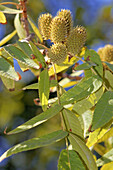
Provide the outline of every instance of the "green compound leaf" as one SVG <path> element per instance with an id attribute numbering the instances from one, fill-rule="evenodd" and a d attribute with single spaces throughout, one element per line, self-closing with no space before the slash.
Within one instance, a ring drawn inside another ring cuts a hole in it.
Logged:
<path id="1" fill-rule="evenodd" d="M 18 75 L 15 71 L 13 67 L 3 58 L 0 56 L 0 75 L 11 79 L 17 81 L 19 80 L 19 76 Z"/>
<path id="2" fill-rule="evenodd" d="M 103 126 L 107 123 L 109 122 L 113 115 L 113 92 L 109 91 L 106 91 L 108 92 L 104 93 L 98 102 L 95 109 L 92 123 L 92 130 L 94 130 Z"/>
<path id="3" fill-rule="evenodd" d="M 49 96 L 49 91 L 50 93 L 49 88 L 50 88 L 49 83 L 49 77 L 48 70 L 46 69 L 44 70 L 40 73 L 39 80 L 39 96 L 42 106 L 43 111 L 46 111 L 47 109 L 48 102 Z"/>
<path id="4" fill-rule="evenodd" d="M 43 123 L 44 122 L 45 122 L 49 119 L 53 117 L 60 112 L 63 108 L 63 107 L 59 105 L 55 105 L 55 106 L 50 108 L 44 112 L 43 112 L 40 114 L 34 117 L 25 123 L 19 126 L 15 129 L 9 132 L 8 134 L 14 134 L 28 130 L 37 126 Z"/>
<path id="5" fill-rule="evenodd" d="M 103 66 L 100 58 L 98 54 L 93 50 L 88 50 L 88 48 L 85 52 L 85 59 L 89 58 L 89 60 L 97 65 L 98 66 L 94 66 L 93 68 L 96 72 L 97 73 L 102 77 L 103 77 Z"/>
<path id="6" fill-rule="evenodd" d="M 105 76 L 104 74 L 105 78 L 105 82 L 107 87 L 110 91 L 113 91 L 113 75 L 109 70 L 105 70 Z"/>
<path id="7" fill-rule="evenodd" d="M 58 163 L 58 170 L 64 170 L 62 169 L 67 170 L 75 170 L 73 169 L 80 170 L 85 170 L 86 169 L 82 161 L 78 155 L 74 150 L 68 150 L 68 151 L 64 149 L 64 150 L 61 151 Z"/>
<path id="8" fill-rule="evenodd" d="M 106 153 L 100 158 L 96 161 L 98 167 L 101 166 L 105 164 L 113 161 L 113 149 L 112 149 Z"/>
<path id="9" fill-rule="evenodd" d="M 10 65 L 14 68 L 14 62 L 12 57 L 6 52 L 4 48 L 1 48 L 1 52 L 0 50 L 1 54 L 1 56 L 7 60 L 5 61 L 8 61 Z"/>
<path id="10" fill-rule="evenodd" d="M 26 38 L 26 33 L 22 26 L 19 18 L 19 14 L 18 13 L 15 17 L 14 21 L 14 25 L 17 32 L 19 38 L 22 39 Z"/>
<path id="11" fill-rule="evenodd" d="M 104 62 L 109 68 L 113 73 L 113 64 L 107 63 L 109 62 Z"/>
<path id="12" fill-rule="evenodd" d="M 6 7 L 7 6 L 0 5 L 0 11 L 2 11 L 4 13 L 13 14 L 22 13 L 23 11 L 22 10 L 18 10 Z"/>
<path id="13" fill-rule="evenodd" d="M 44 57 L 39 50 L 36 45 L 35 45 L 31 42 L 29 42 L 31 46 L 33 53 L 36 57 L 36 58 L 42 65 L 42 67 L 45 67 L 46 65 Z"/>
<path id="14" fill-rule="evenodd" d="M 9 34 L 0 41 L 0 46 L 4 45 L 6 43 L 11 39 L 14 37 L 17 32 L 15 29 L 13 32 Z"/>
<path id="15" fill-rule="evenodd" d="M 91 62 L 86 62 L 88 63 L 84 63 L 76 67 L 75 70 L 85 70 L 89 69 L 93 66 L 96 66 L 96 64 Z"/>
<path id="16" fill-rule="evenodd" d="M 61 96 L 60 101 L 62 105 L 67 105 L 65 104 L 73 103 L 75 100 L 76 102 L 88 96 L 93 92 L 99 89 L 97 88 L 99 87 L 103 84 L 102 83 L 100 80 L 100 85 L 98 86 L 95 84 L 97 79 L 93 77 L 90 77 L 89 79 L 82 81 L 78 84 L 69 90 Z"/>
<path id="17" fill-rule="evenodd" d="M 1 76 L 1 79 L 3 83 L 8 90 L 13 91 L 15 90 L 15 81 L 6 77 Z"/>
<path id="18" fill-rule="evenodd" d="M 32 58 L 33 51 L 31 49 L 28 43 L 27 42 L 23 42 L 17 41 L 17 44 L 22 51 L 30 58 Z"/>
<path id="19" fill-rule="evenodd" d="M 33 30 L 38 37 L 41 43 L 43 42 L 43 39 L 36 25 L 32 19 L 28 16 L 28 20 Z"/>
<path id="20" fill-rule="evenodd" d="M 9 55 L 14 58 L 18 61 L 26 65 L 27 66 L 29 66 L 36 69 L 39 69 L 39 65 L 38 65 L 23 52 L 23 51 L 16 47 L 11 45 L 7 46 L 4 47 L 4 48 Z"/>
<path id="21" fill-rule="evenodd" d="M 39 83 L 35 83 L 24 87 L 22 90 L 24 90 L 31 89 L 29 90 L 35 89 L 39 89 Z M 51 88 L 52 87 L 53 87 L 57 85 L 57 81 L 55 80 L 50 80 L 50 84 L 49 82 Z"/>
<path id="22" fill-rule="evenodd" d="M 63 109 L 63 115 L 65 122 L 67 130 L 71 133 L 72 131 L 72 133 L 77 135 L 84 139 L 83 132 L 80 124 L 78 119 L 75 114 L 71 111 L 67 109 Z"/>
<path id="23" fill-rule="evenodd" d="M 68 134 L 69 133 L 61 130 L 57 131 L 51 133 L 38 138 L 33 138 L 23 142 L 14 146 L 5 152 L 0 158 L 0 162 L 4 160 L 6 158 L 14 154 L 18 154 L 17 153 L 30 150 L 42 147 L 52 144 L 61 140 L 67 136 Z"/>
<path id="24" fill-rule="evenodd" d="M 89 148 L 95 144 L 95 143 L 99 142 L 100 144 L 99 138 L 101 141 L 101 137 L 102 139 L 106 133 L 107 134 L 108 131 L 109 133 L 110 127 L 111 125 L 113 120 L 110 121 L 105 125 L 101 128 L 96 129 L 96 130 L 91 133 L 90 133 L 89 137 L 87 141 L 87 144 L 86 144 Z"/>
<path id="25" fill-rule="evenodd" d="M 91 94 L 86 98 L 82 100 L 77 102 L 77 103 L 74 104 L 73 109 L 73 110 L 79 114 L 80 116 L 82 114 L 94 106 L 98 101 L 101 97 L 104 92 L 105 88 L 103 87 L 102 86 L 99 90 L 94 93 Z"/>
<path id="26" fill-rule="evenodd" d="M 85 142 L 82 141 L 78 136 L 71 134 L 69 134 L 69 138 L 68 136 L 70 142 L 72 145 L 73 150 L 75 150 L 78 154 L 79 152 L 79 154 L 84 161 L 84 162 L 88 168 L 90 170 L 97 170 L 97 167 L 92 154 L 91 152 L 86 145 Z"/>

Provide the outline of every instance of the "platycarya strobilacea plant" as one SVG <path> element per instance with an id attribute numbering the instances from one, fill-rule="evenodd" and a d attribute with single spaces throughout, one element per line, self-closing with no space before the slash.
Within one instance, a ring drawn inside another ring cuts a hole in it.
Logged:
<path id="1" fill-rule="evenodd" d="M 55 116 L 59 114 L 61 119 L 61 129 L 40 137 L 33 138 L 16 145 L 9 149 L 0 157 L 0 161 L 12 155 L 20 152 L 34 149 L 46 146 L 64 139 L 67 147 L 61 151 L 58 162 L 58 170 L 96 170 L 98 166 L 103 166 L 103 170 L 108 166 L 106 163 L 110 164 L 113 160 L 113 151 L 112 147 L 113 141 L 112 135 L 113 129 L 112 125 L 113 109 L 113 66 L 111 62 L 113 61 L 113 45 L 107 45 L 103 48 L 99 49 L 97 54 L 94 50 L 90 50 L 86 47 L 84 47 L 87 37 L 86 30 L 83 26 L 73 26 L 73 22 L 70 10 L 61 9 L 54 18 L 50 13 L 39 15 L 38 24 L 38 29 L 34 24 L 30 17 L 26 16 L 28 20 L 26 20 L 24 11 L 23 9 L 22 22 L 25 18 L 25 23 L 20 23 L 19 14 L 23 8 L 21 3 L 21 10 L 14 10 L 17 14 L 15 18 L 15 29 L 21 41 L 18 41 L 14 44 L 10 44 L 1 48 L 0 65 L 0 76 L 5 86 L 10 90 L 14 90 L 14 82 L 20 80 L 20 76 L 13 67 L 13 59 L 15 58 L 18 62 L 22 70 L 25 71 L 29 69 L 38 77 L 38 83 L 32 84 L 23 88 L 23 90 L 30 89 L 38 89 L 40 102 L 43 110 L 42 113 L 34 117 L 7 134 L 14 134 L 25 131 L 37 126 Z M 53 89 L 57 91 L 57 98 L 49 99 L 50 90 L 52 92 Z M 28 25 L 26 21 L 30 24 L 36 36 L 32 36 L 29 32 Z M 98 152 L 102 157 L 96 160 L 93 155 L 93 151 Z M 49 47 L 46 47 L 44 43 L 49 38 L 53 44 Z M 76 62 L 80 60 L 84 63 L 83 64 L 76 66 Z M 66 71 L 70 71 L 70 75 L 66 80 Z M 80 72 L 84 73 L 84 77 L 78 77 Z M 70 90 L 66 91 L 66 87 L 72 87 Z M 100 142 L 105 142 L 103 147 Z M 108 144 L 110 149 L 105 149 Z M 11 11 L 5 7 L 4 7 L 6 11 Z M 8 36 L 13 37 L 14 33 Z M 104 147 L 104 152 L 100 149 Z M 6 37 L 5 42 L 9 40 Z M 110 138 L 112 142 L 108 143 Z M 59 77 L 57 73 L 61 73 Z M 0 7 L 1 10 L 4 6 Z M 20 24 L 19 27 L 16 23 Z M 2 40 L 2 46 L 4 40 Z"/>

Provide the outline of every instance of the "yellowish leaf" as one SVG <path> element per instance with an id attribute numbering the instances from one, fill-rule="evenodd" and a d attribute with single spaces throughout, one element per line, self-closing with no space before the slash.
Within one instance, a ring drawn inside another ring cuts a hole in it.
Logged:
<path id="1" fill-rule="evenodd" d="M 103 146 L 97 143 L 96 143 L 93 149 L 100 155 L 102 156 L 103 155 L 106 153 L 106 148 Z"/>
<path id="2" fill-rule="evenodd" d="M 113 170 L 113 162 L 111 162 L 106 164 L 100 169 L 103 170 Z"/>
<path id="3" fill-rule="evenodd" d="M 42 37 L 37 27 L 31 18 L 28 16 L 28 20 L 33 30 L 38 37 L 40 41 L 40 42 L 44 42 L 43 41 Z"/>
<path id="4" fill-rule="evenodd" d="M 11 39 L 14 37 L 17 32 L 15 29 L 13 32 L 9 34 L 0 41 L 0 46 L 4 45 L 6 43 Z"/>
<path id="5" fill-rule="evenodd" d="M 89 148 L 90 147 L 94 145 L 95 143 L 99 142 L 99 138 L 100 140 L 109 130 L 110 126 L 112 122 L 111 120 L 110 122 L 109 122 L 104 126 L 102 127 L 104 128 L 99 128 L 94 131 L 95 132 L 90 133 L 88 140 L 86 144 Z"/>
<path id="6" fill-rule="evenodd" d="M 101 139 L 97 142 L 101 142 L 106 140 L 113 136 L 113 127 L 106 133 L 105 134 L 102 138 L 99 138 Z"/>
<path id="7" fill-rule="evenodd" d="M 0 23 L 3 24 L 7 24 L 7 21 L 5 16 L 3 12 L 0 11 Z"/>

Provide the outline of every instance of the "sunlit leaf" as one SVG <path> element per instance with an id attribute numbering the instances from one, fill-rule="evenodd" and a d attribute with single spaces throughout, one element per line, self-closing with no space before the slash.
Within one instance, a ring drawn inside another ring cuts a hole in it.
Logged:
<path id="1" fill-rule="evenodd" d="M 95 150 L 98 154 L 102 156 L 103 155 L 106 153 L 106 147 L 105 147 L 101 144 L 97 143 L 93 146 L 93 150 Z"/>
<path id="2" fill-rule="evenodd" d="M 26 38 L 26 34 L 25 31 L 22 26 L 19 18 L 19 14 L 18 13 L 15 17 L 14 21 L 14 25 L 18 35 L 20 39 L 22 39 Z"/>
<path id="3" fill-rule="evenodd" d="M 112 72 L 113 70 L 113 64 L 107 63 L 109 62 L 104 62 L 108 67 Z"/>
<path id="4" fill-rule="evenodd" d="M 113 137 L 113 127 L 107 131 L 103 136 L 104 137 L 100 138 L 99 142 L 98 140 L 99 143 L 104 141 L 110 138 L 111 137 Z"/>
<path id="5" fill-rule="evenodd" d="M 56 131 L 41 137 L 37 138 L 33 138 L 23 142 L 14 146 L 5 152 L 0 158 L 0 162 L 4 160 L 6 158 L 14 154 L 16 154 L 23 151 L 26 151 L 42 147 L 52 144 L 59 141 L 64 138 L 68 135 L 68 133 L 61 130 L 57 131 Z"/>
<path id="6" fill-rule="evenodd" d="M 4 13 L 13 14 L 22 13 L 23 11 L 22 10 L 18 10 L 11 8 L 1 5 L 0 6 L 0 11 L 2 11 Z"/>
<path id="7" fill-rule="evenodd" d="M 56 74 L 57 73 L 61 72 L 65 70 L 75 63 L 75 62 L 79 60 L 75 57 L 72 57 L 70 61 L 69 62 L 68 55 L 64 63 L 65 64 L 60 65 L 56 65 L 55 63 Z M 54 75 L 54 71 L 53 66 L 49 69 L 49 76 L 50 76 Z"/>
<path id="8" fill-rule="evenodd" d="M 40 68 L 38 61 L 35 59 L 33 59 L 34 54 L 33 53 L 32 49 L 31 49 L 29 44 L 26 42 L 22 42 L 18 41 L 17 44 L 19 49 L 20 48 L 30 59 L 34 60 L 32 61 L 35 62 Z M 33 68 L 27 67 L 22 63 L 19 62 L 20 67 L 22 71 L 25 71 L 29 69 L 31 69 Z M 36 57 L 35 56 L 35 58 L 36 58 Z"/>
<path id="9" fill-rule="evenodd" d="M 79 170 L 85 170 L 86 169 L 82 161 L 78 155 L 74 150 L 67 150 L 69 151 L 65 150 L 62 150 L 60 154 L 60 156 L 58 162 L 58 170 L 64 170 L 62 169 L 67 170 L 74 170 L 75 168 Z"/>
<path id="10" fill-rule="evenodd" d="M 2 57 L 8 62 L 9 62 L 9 63 L 13 68 L 14 66 L 14 62 L 12 57 L 6 52 L 4 48 L 1 48 L 0 51 Z"/>
<path id="11" fill-rule="evenodd" d="M 88 63 L 84 63 L 76 67 L 75 70 L 85 70 L 89 69 L 93 66 L 96 66 L 96 64 L 91 62 L 86 62 Z"/>
<path id="12" fill-rule="evenodd" d="M 21 70 L 24 72 L 28 71 L 30 67 L 23 63 L 18 60 L 18 64 L 19 64 Z"/>
<path id="13" fill-rule="evenodd" d="M 71 81 L 69 82 L 64 85 L 63 84 L 63 88 L 65 88 L 73 86 L 77 84 L 79 82 L 77 81 Z"/>
<path id="14" fill-rule="evenodd" d="M 113 162 L 111 162 L 106 164 L 100 169 L 103 170 L 113 170 Z"/>
<path id="15" fill-rule="evenodd" d="M 15 29 L 13 32 L 9 34 L 0 41 L 0 46 L 4 45 L 6 43 L 16 35 L 17 31 Z"/>
<path id="16" fill-rule="evenodd" d="M 109 70 L 105 70 L 105 81 L 106 85 L 109 90 L 113 91 L 113 75 Z"/>
<path id="17" fill-rule="evenodd" d="M 96 88 L 95 87 L 95 80 L 97 80 L 93 77 L 90 78 L 86 80 L 82 81 L 78 84 L 69 90 L 61 96 L 60 101 L 62 105 L 67 105 L 65 104 L 73 103 L 75 100 L 76 102 L 86 97 L 91 94 L 94 90 L 94 89 L 98 89 Z"/>
<path id="18" fill-rule="evenodd" d="M 39 89 L 39 83 L 35 83 L 24 87 L 23 90 L 32 89 Z M 51 88 L 52 87 L 53 87 L 57 85 L 57 81 L 55 80 L 50 80 L 50 84 L 49 82 Z"/>
<path id="19" fill-rule="evenodd" d="M 48 102 L 49 96 L 49 91 L 50 93 L 49 87 L 50 89 L 49 83 L 49 79 L 48 70 L 46 69 L 42 71 L 39 77 L 39 96 L 41 103 L 43 111 L 46 111 L 47 109 Z"/>
<path id="20" fill-rule="evenodd" d="M 15 88 L 15 84 L 14 80 L 10 79 L 6 77 L 1 76 L 1 79 L 3 83 L 6 87 L 8 90 L 13 91 Z"/>
<path id="21" fill-rule="evenodd" d="M 31 42 L 29 42 L 31 46 L 33 53 L 38 61 L 42 64 L 43 67 L 47 66 L 46 65 L 44 57 L 36 46 L 37 45 L 35 45 Z"/>
<path id="22" fill-rule="evenodd" d="M 87 110 L 87 111 L 80 115 L 78 118 L 82 128 L 84 131 L 84 137 L 88 136 L 87 135 L 88 130 L 91 124 L 93 115 L 91 110 Z"/>
<path id="23" fill-rule="evenodd" d="M 113 161 L 113 149 L 112 149 L 106 153 L 100 158 L 96 161 L 98 167 L 101 166 L 105 164 Z"/>
<path id="24" fill-rule="evenodd" d="M 27 66 L 34 67 L 32 68 L 39 69 L 39 65 L 36 64 L 32 59 L 28 58 L 28 56 L 22 51 L 18 48 L 14 46 L 10 45 L 9 46 L 5 46 L 4 49 L 7 51 L 5 52 L 9 52 L 7 53 L 18 61 L 26 65 Z"/>
<path id="25" fill-rule="evenodd" d="M 69 140 L 72 145 L 73 150 L 75 150 L 78 154 L 79 152 L 80 157 L 84 160 L 84 162 L 88 168 L 90 170 L 97 170 L 97 167 L 92 154 L 91 152 L 86 145 L 84 141 L 83 141 L 77 136 L 70 133 L 68 139 L 69 137 Z"/>
<path id="26" fill-rule="evenodd" d="M 89 147 L 90 147 L 96 143 L 97 142 L 99 142 L 99 138 L 100 139 L 108 132 L 110 127 L 112 123 L 112 121 L 109 122 L 104 126 L 101 128 L 99 128 L 92 132 L 90 134 L 86 145 Z"/>
<path id="27" fill-rule="evenodd" d="M 73 109 L 73 110 L 79 114 L 80 115 L 84 113 L 86 111 L 93 107 L 98 101 L 101 97 L 105 89 L 104 87 L 101 87 L 99 90 L 94 93 L 91 94 L 86 98 L 82 100 L 77 102 L 77 103 L 74 104 Z"/>
<path id="28" fill-rule="evenodd" d="M 95 109 L 92 123 L 92 128 L 93 130 L 101 127 L 107 123 L 109 122 L 113 115 L 113 92 L 109 91 L 105 92 L 107 93 L 104 93 L 98 102 Z"/>
<path id="29" fill-rule="evenodd" d="M 17 81 L 19 80 L 18 74 L 16 73 L 14 69 L 4 58 L 0 56 L 0 75 L 11 79 Z"/>
<path id="30" fill-rule="evenodd" d="M 93 50 L 88 50 L 88 48 L 85 52 L 85 59 L 86 59 L 96 64 L 98 66 L 93 67 L 93 69 L 94 69 L 97 74 L 98 72 L 98 76 L 99 74 L 102 78 L 103 76 L 103 66 L 99 55 Z"/>
<path id="31" fill-rule="evenodd" d="M 7 24 L 7 21 L 5 16 L 3 12 L 0 12 L 0 23 L 3 24 Z"/>
<path id="32" fill-rule="evenodd" d="M 32 19 L 28 16 L 28 20 L 33 30 L 38 37 L 40 41 L 40 42 L 44 42 L 43 41 L 42 37 L 36 25 Z"/>
<path id="33" fill-rule="evenodd" d="M 63 109 L 63 115 L 65 128 L 67 128 L 67 130 L 71 133 L 72 131 L 72 133 L 77 135 L 84 139 L 83 133 L 80 123 L 78 119 L 73 112 L 67 109 Z"/>
<path id="34" fill-rule="evenodd" d="M 33 51 L 31 50 L 30 46 L 27 42 L 23 42 L 17 41 L 17 44 L 22 51 L 30 58 L 32 58 Z"/>
<path id="35" fill-rule="evenodd" d="M 13 134 L 25 131 L 26 130 L 30 129 L 39 125 L 51 118 L 53 117 L 60 112 L 63 108 L 63 107 L 59 105 L 55 105 L 55 106 L 50 108 L 44 112 L 43 112 L 40 114 L 34 117 L 25 123 L 19 126 L 15 129 L 9 132 L 8 134 Z"/>

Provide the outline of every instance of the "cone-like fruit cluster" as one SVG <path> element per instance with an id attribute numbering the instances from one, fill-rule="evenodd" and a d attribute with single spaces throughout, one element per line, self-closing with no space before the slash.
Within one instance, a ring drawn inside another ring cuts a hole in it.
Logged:
<path id="1" fill-rule="evenodd" d="M 48 12 L 47 14 L 43 14 L 39 17 L 38 22 L 39 30 L 44 40 L 50 39 L 50 26 L 52 19 L 52 14 L 51 16 Z"/>
<path id="2" fill-rule="evenodd" d="M 84 45 L 86 41 L 87 36 L 86 31 L 86 29 L 82 26 L 77 26 L 75 29 L 74 27 L 70 34 L 67 40 L 67 46 L 68 52 L 69 52 L 73 55 L 74 55 L 78 54 L 81 50 L 81 49 Z"/>
<path id="3" fill-rule="evenodd" d="M 67 32 L 68 36 L 69 34 L 72 29 L 73 25 L 72 18 L 70 10 L 61 9 L 61 11 L 58 11 L 57 16 L 62 17 L 65 21 Z"/>
<path id="4" fill-rule="evenodd" d="M 57 43 L 53 45 L 52 46 L 48 52 L 48 56 L 50 57 L 51 61 L 52 62 L 58 64 L 62 63 L 66 58 L 67 54 L 67 52 L 66 45 L 61 43 Z"/>
<path id="5" fill-rule="evenodd" d="M 55 16 L 52 20 L 52 16 L 49 14 L 44 14 L 40 17 L 38 22 L 39 24 L 39 29 L 44 39 L 49 39 L 54 43 L 48 52 L 48 56 L 51 60 L 53 62 L 57 64 L 61 64 L 66 58 L 66 57 L 68 54 L 75 55 L 79 53 L 80 53 L 81 49 L 84 45 L 86 40 L 86 30 L 85 28 L 81 26 L 77 26 L 76 28 L 73 28 L 73 25 L 72 18 L 70 10 L 61 9 L 57 14 L 57 16 Z"/>
<path id="6" fill-rule="evenodd" d="M 102 61 L 112 62 L 113 60 L 113 45 L 108 45 L 110 44 L 107 45 L 103 48 L 99 48 L 98 53 L 99 54 Z"/>
<path id="7" fill-rule="evenodd" d="M 65 23 L 65 20 L 62 18 L 58 16 L 57 16 L 55 17 L 54 17 L 51 23 L 51 41 L 55 43 L 61 42 L 65 42 L 66 41 L 67 31 Z"/>

